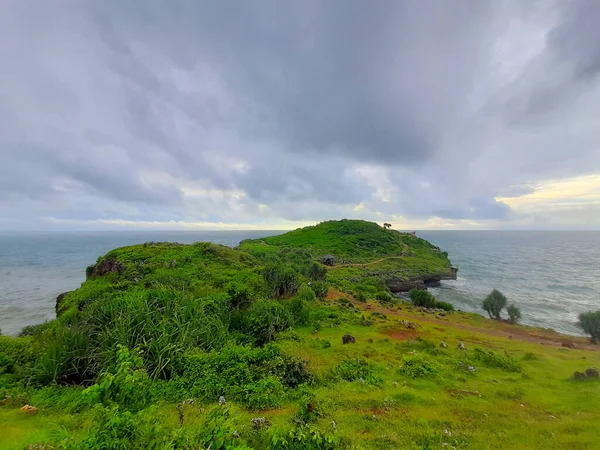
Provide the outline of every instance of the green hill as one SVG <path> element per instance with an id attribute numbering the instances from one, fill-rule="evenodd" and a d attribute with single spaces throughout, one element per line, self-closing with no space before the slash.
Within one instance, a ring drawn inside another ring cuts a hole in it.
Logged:
<path id="1" fill-rule="evenodd" d="M 418 284 L 452 272 L 447 255 L 420 238 L 361 221 L 332 221 L 264 239 L 243 241 L 237 249 L 206 243 L 193 244 L 149 243 L 112 250 L 87 269 L 87 279 L 78 290 L 59 296 L 56 320 L 24 329 L 20 337 L 0 336 L 0 449 L 273 449 L 478 449 L 597 448 L 600 441 L 600 406 L 599 351 L 584 339 L 484 318 L 480 315 L 415 307 L 388 295 L 393 283 Z M 334 255 L 333 267 L 321 263 L 322 256 Z"/>
<path id="2" fill-rule="evenodd" d="M 336 287 L 348 291 L 362 290 L 372 293 L 376 290 L 407 291 L 413 288 L 423 288 L 427 282 L 434 282 L 446 279 L 456 279 L 456 271 L 452 266 L 447 254 L 427 241 L 412 234 L 384 228 L 376 223 L 359 220 L 346 220 L 323 222 L 317 225 L 299 229 L 280 235 L 257 240 L 246 240 L 241 242 L 239 248 L 255 256 L 262 261 L 275 261 L 282 263 L 289 261 L 320 261 L 327 256 L 333 256 L 334 262 L 327 277 Z"/>

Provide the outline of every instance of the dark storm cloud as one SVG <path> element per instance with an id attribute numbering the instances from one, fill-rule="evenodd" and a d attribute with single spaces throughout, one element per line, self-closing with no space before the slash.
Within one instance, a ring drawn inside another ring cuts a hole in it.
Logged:
<path id="1" fill-rule="evenodd" d="M 29 212 L 64 218 L 92 218 L 96 207 L 98 217 L 150 220 L 203 220 L 252 221 L 257 217 L 311 220 L 356 212 L 373 218 L 377 213 L 415 218 L 441 217 L 456 220 L 513 220 L 515 214 L 495 196 L 530 192 L 522 185 L 561 174 L 569 176 L 600 169 L 600 157 L 595 147 L 600 137 L 588 119 L 597 109 L 600 44 L 598 3 L 593 0 L 571 2 L 411 1 L 196 2 L 191 0 L 130 2 L 62 1 L 56 4 L 12 0 L 0 5 L 0 24 L 6 35 L 0 45 L 4 69 L 0 75 L 0 197 L 4 211 L 20 217 L 19 199 L 27 199 Z M 535 49 L 532 36 L 543 36 Z"/>

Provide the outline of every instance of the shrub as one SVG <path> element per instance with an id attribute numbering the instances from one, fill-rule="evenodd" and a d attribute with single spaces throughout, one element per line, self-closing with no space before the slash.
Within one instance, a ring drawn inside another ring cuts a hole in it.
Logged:
<path id="1" fill-rule="evenodd" d="M 302 273 L 308 278 L 315 281 L 324 281 L 326 278 L 327 270 L 324 265 L 318 263 L 313 261 L 302 267 Z"/>
<path id="2" fill-rule="evenodd" d="M 500 320 L 501 316 L 500 315 L 501 311 L 506 307 L 507 301 L 507 297 L 495 288 L 484 300 L 482 304 L 482 309 L 485 310 L 492 319 Z"/>
<path id="3" fill-rule="evenodd" d="M 303 426 L 297 427 L 290 430 L 275 430 L 271 438 L 268 448 L 274 450 L 332 450 L 341 448 L 341 444 L 338 438 L 327 435 L 311 425 L 308 424 Z"/>
<path id="4" fill-rule="evenodd" d="M 311 288 L 315 294 L 318 299 L 322 300 L 326 298 L 329 290 L 329 286 L 326 282 L 316 281 L 311 283 Z"/>
<path id="5" fill-rule="evenodd" d="M 139 354 L 139 349 L 130 350 L 122 345 L 118 345 L 117 356 L 117 365 L 114 371 L 108 371 L 101 373 L 98 383 L 88 388 L 84 392 L 85 396 L 106 406 L 110 406 L 116 404 L 123 408 L 134 411 L 142 409 L 149 403 L 150 399 L 149 392 L 150 380 L 143 368 L 143 361 Z"/>
<path id="6" fill-rule="evenodd" d="M 376 295 L 376 299 L 380 301 L 381 302 L 393 302 L 394 299 L 390 293 L 386 291 L 379 291 Z"/>
<path id="7" fill-rule="evenodd" d="M 509 323 L 514 324 L 518 323 L 521 317 L 521 314 L 520 309 L 514 304 L 512 304 L 507 307 L 507 312 L 509 316 Z"/>
<path id="8" fill-rule="evenodd" d="M 354 298 L 358 301 L 362 302 L 366 302 L 367 300 L 367 298 L 364 292 L 360 291 L 359 291 L 354 294 Z"/>
<path id="9" fill-rule="evenodd" d="M 433 308 L 436 302 L 435 297 L 431 293 L 426 290 L 418 290 L 414 289 L 409 292 L 409 296 L 412 302 L 416 306 L 424 307 L 427 308 Z"/>
<path id="10" fill-rule="evenodd" d="M 293 319 L 294 325 L 299 326 L 305 325 L 308 323 L 309 315 L 309 311 L 303 299 L 299 295 L 292 298 L 289 304 L 290 311 Z"/>
<path id="11" fill-rule="evenodd" d="M 269 289 L 269 295 L 276 297 L 287 297 L 295 294 L 298 290 L 300 284 L 298 275 L 291 266 L 287 266 L 279 264 L 269 264 L 263 268 L 263 276 Z"/>
<path id="12" fill-rule="evenodd" d="M 247 333 L 254 337 L 257 345 L 263 345 L 270 342 L 275 339 L 276 334 L 286 330 L 293 325 L 293 317 L 289 310 L 283 307 L 278 301 L 272 300 L 259 300 L 254 302 L 247 315 L 245 328 Z"/>
<path id="13" fill-rule="evenodd" d="M 474 350 L 474 359 L 489 367 L 502 369 L 509 372 L 521 372 L 521 363 L 507 353 L 501 354 L 488 350 L 476 347 Z"/>
<path id="14" fill-rule="evenodd" d="M 309 302 L 313 301 L 317 298 L 316 297 L 315 293 L 311 287 L 307 285 L 303 285 L 299 290 L 297 294 L 297 297 L 302 299 L 304 301 Z"/>
<path id="15" fill-rule="evenodd" d="M 399 369 L 399 373 L 403 375 L 414 379 L 432 376 L 436 376 L 439 371 L 436 365 L 427 357 L 416 354 L 418 355 L 407 356 L 403 357 L 403 366 Z"/>
<path id="16" fill-rule="evenodd" d="M 434 308 L 443 309 L 441 310 L 448 311 L 453 311 L 455 310 L 454 306 L 450 303 L 441 301 L 435 301 L 434 306 Z"/>
<path id="17" fill-rule="evenodd" d="M 228 346 L 220 352 L 203 353 L 194 351 L 185 354 L 183 364 L 179 371 L 181 375 L 173 381 L 181 398 L 197 397 L 215 402 L 222 395 L 249 404 L 257 408 L 275 405 L 276 393 L 282 397 L 280 386 L 295 388 L 311 379 L 304 362 L 298 359 L 282 354 L 278 346 L 271 344 L 261 348 L 254 348 L 242 346 Z M 268 381 L 260 381 L 267 377 Z"/>
<path id="18" fill-rule="evenodd" d="M 355 358 L 343 361 L 335 368 L 333 370 L 333 375 L 347 381 L 353 381 L 361 379 L 370 384 L 378 384 L 382 382 L 382 379 L 379 375 L 381 368 L 374 364 L 363 358 Z"/>
<path id="19" fill-rule="evenodd" d="M 586 333 L 590 335 L 592 343 L 596 343 L 600 342 L 600 310 L 593 312 L 587 312 L 579 314 L 579 319 L 576 325 Z"/>
<path id="20" fill-rule="evenodd" d="M 0 374 L 5 373 L 14 373 L 20 367 L 27 366 L 33 362 L 35 355 L 31 338 L 16 338 L 5 336 L 0 336 Z"/>

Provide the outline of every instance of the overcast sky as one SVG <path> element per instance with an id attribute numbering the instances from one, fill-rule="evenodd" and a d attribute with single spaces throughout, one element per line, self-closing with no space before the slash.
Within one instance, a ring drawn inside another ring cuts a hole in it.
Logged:
<path id="1" fill-rule="evenodd" d="M 469 228 L 600 228 L 600 1 L 366 0 L 239 1 L 3 0 L 0 5 L 0 229 L 159 228 L 290 228 L 331 218 L 360 218 L 391 223 L 400 229 Z"/>

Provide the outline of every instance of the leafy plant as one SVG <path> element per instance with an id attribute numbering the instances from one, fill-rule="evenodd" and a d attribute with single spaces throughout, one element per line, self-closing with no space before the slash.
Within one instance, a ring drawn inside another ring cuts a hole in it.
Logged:
<path id="1" fill-rule="evenodd" d="M 590 335 L 592 343 L 596 343 L 600 342 L 600 310 L 597 311 L 581 313 L 578 319 L 577 326 L 585 332 L 585 333 Z"/>
<path id="2" fill-rule="evenodd" d="M 434 306 L 434 308 L 441 309 L 445 311 L 453 311 L 455 310 L 454 306 L 450 303 L 441 301 L 435 301 Z"/>
<path id="3" fill-rule="evenodd" d="M 507 353 L 501 354 L 495 352 L 491 350 L 487 350 L 482 348 L 476 347 L 474 350 L 473 359 L 482 363 L 488 367 L 497 368 L 510 372 L 520 372 L 522 369 L 520 362 Z"/>
<path id="4" fill-rule="evenodd" d="M 409 292 L 409 296 L 413 304 L 417 306 L 428 308 L 432 308 L 435 306 L 436 300 L 434 296 L 430 292 L 426 290 L 418 290 L 414 289 Z"/>
<path id="5" fill-rule="evenodd" d="M 90 399 L 101 402 L 104 406 L 110 406 L 116 404 L 123 408 L 133 411 L 143 409 L 150 401 L 149 391 L 150 384 L 150 380 L 143 368 L 143 359 L 139 356 L 140 350 L 138 349 L 130 350 L 124 346 L 118 344 L 117 355 L 117 364 L 114 371 L 107 371 L 101 373 L 98 383 L 86 389 L 84 393 Z"/>
<path id="6" fill-rule="evenodd" d="M 259 300 L 254 302 L 247 315 L 245 328 L 248 333 L 255 338 L 257 345 L 263 345 L 270 342 L 275 339 L 276 334 L 286 330 L 293 325 L 293 317 L 289 310 L 275 300 Z"/>
<path id="7" fill-rule="evenodd" d="M 431 359 L 419 354 L 403 356 L 403 364 L 399 371 L 399 373 L 410 378 L 416 379 L 426 377 L 435 376 L 440 372 L 437 366 Z"/>
<path id="8" fill-rule="evenodd" d="M 507 312 L 509 316 L 509 323 L 514 324 L 518 323 L 518 322 L 521 318 L 521 312 L 519 308 L 514 304 L 512 304 L 507 307 Z"/>
<path id="9" fill-rule="evenodd" d="M 501 316 L 500 315 L 501 311 L 506 307 L 507 302 L 507 298 L 499 290 L 495 289 L 484 299 L 482 305 L 482 309 L 485 310 L 492 319 L 500 320 Z"/>
<path id="10" fill-rule="evenodd" d="M 311 288 L 314 292 L 316 297 L 321 300 L 325 299 L 327 295 L 329 290 L 329 285 L 325 282 L 320 281 L 316 281 L 311 284 Z"/>
<path id="11" fill-rule="evenodd" d="M 275 297 L 287 297 L 293 295 L 297 292 L 300 285 L 298 275 L 290 265 L 270 264 L 263 268 L 263 276 L 269 289 L 269 295 Z"/>
<path id="12" fill-rule="evenodd" d="M 354 381 L 362 379 L 364 382 L 377 385 L 381 383 L 383 378 L 379 375 L 383 369 L 379 366 L 370 362 L 364 358 L 355 358 L 342 361 L 332 372 L 335 377 L 338 377 L 346 381 Z"/>

